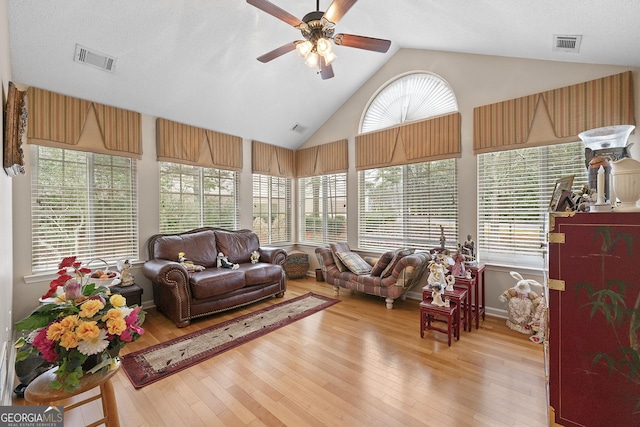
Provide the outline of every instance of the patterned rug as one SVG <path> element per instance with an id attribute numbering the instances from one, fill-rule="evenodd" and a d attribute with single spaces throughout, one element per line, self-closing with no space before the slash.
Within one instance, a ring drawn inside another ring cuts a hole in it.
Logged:
<path id="1" fill-rule="evenodd" d="M 140 388 L 208 359 L 218 354 L 324 309 L 340 301 L 339 300 L 311 293 L 288 300 L 210 327 L 126 355 L 121 358 L 121 365 L 135 388 Z"/>

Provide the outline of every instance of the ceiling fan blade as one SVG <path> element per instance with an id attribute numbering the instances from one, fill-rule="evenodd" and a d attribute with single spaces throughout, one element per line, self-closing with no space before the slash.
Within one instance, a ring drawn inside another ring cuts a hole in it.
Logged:
<path id="1" fill-rule="evenodd" d="M 324 14 L 323 17 L 332 23 L 335 24 L 340 20 L 355 3 L 358 0 L 333 0 L 333 1 L 328 8 Z"/>
<path id="2" fill-rule="evenodd" d="M 281 56 L 291 51 L 296 49 L 296 42 L 293 42 L 286 44 L 258 57 L 257 60 L 264 63 L 268 62 Z"/>
<path id="3" fill-rule="evenodd" d="M 284 10 L 266 0 L 246 0 L 248 4 L 249 4 L 295 27 L 303 24 L 302 21 Z"/>
<path id="4" fill-rule="evenodd" d="M 324 80 L 329 79 L 334 77 L 334 73 L 331 64 L 326 64 L 324 59 L 325 58 L 321 57 L 320 66 L 320 73 L 322 80 Z"/>
<path id="5" fill-rule="evenodd" d="M 350 47 L 374 51 L 383 53 L 387 52 L 391 44 L 390 40 L 381 39 L 362 36 L 347 34 L 337 34 L 334 38 L 335 44 Z"/>

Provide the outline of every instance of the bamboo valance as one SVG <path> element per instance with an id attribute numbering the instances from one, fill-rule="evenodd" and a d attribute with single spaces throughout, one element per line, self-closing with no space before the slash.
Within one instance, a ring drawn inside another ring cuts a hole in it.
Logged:
<path id="1" fill-rule="evenodd" d="M 142 149 L 141 114 L 134 112 L 56 93 L 36 88 L 28 87 L 29 109 L 27 137 L 29 143 L 64 148 L 71 146 L 75 149 L 92 152 L 127 156 L 137 158 L 141 157 Z M 86 127 L 92 127 L 95 122 L 97 132 L 84 133 Z"/>
<path id="2" fill-rule="evenodd" d="M 623 124 L 635 125 L 633 78 L 631 71 L 536 94 L 475 108 L 474 113 L 474 150 L 475 154 L 530 146 L 547 145 L 579 140 L 578 134 L 587 130 L 600 127 Z"/>
<path id="3" fill-rule="evenodd" d="M 240 171 L 242 167 L 242 138 L 196 127 L 164 119 L 157 119 L 156 123 L 157 129 L 156 139 L 158 160 L 207 167 L 213 167 L 228 170 Z"/>
<path id="4" fill-rule="evenodd" d="M 252 141 L 252 172 L 267 175 L 291 178 L 295 177 L 295 152 L 292 150 L 272 145 L 257 141 Z"/>
<path id="5" fill-rule="evenodd" d="M 356 136 L 356 169 L 361 170 L 365 169 L 437 160 L 461 156 L 461 121 L 460 112 L 450 114 L 406 124 L 395 127 Z"/>
<path id="6" fill-rule="evenodd" d="M 298 150 L 295 152 L 296 162 L 296 178 L 348 172 L 348 146 L 347 139 Z"/>

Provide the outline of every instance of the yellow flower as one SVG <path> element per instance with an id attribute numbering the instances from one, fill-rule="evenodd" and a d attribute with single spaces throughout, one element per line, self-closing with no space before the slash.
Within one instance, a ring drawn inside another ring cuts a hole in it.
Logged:
<path id="1" fill-rule="evenodd" d="M 59 294 L 61 295 L 56 296 L 55 301 L 57 303 L 66 302 L 66 295 L 63 293 Z"/>
<path id="2" fill-rule="evenodd" d="M 52 340 L 50 341 L 55 341 L 59 340 L 64 331 L 64 329 L 59 321 L 55 323 L 51 324 L 48 329 L 46 335 L 47 339 Z"/>
<path id="3" fill-rule="evenodd" d="M 73 330 L 77 325 L 79 321 L 79 320 L 78 316 L 74 315 L 69 315 L 64 318 L 60 323 L 60 324 L 64 331 L 73 331 Z"/>
<path id="4" fill-rule="evenodd" d="M 109 310 L 108 311 L 101 319 L 104 322 L 109 320 L 112 319 L 123 318 L 123 313 L 119 310 L 121 309 L 114 308 Z"/>
<path id="5" fill-rule="evenodd" d="M 118 294 L 115 294 L 110 297 L 110 302 L 113 307 L 121 307 L 126 305 L 126 300 L 122 295 Z"/>
<path id="6" fill-rule="evenodd" d="M 99 334 L 100 330 L 97 325 L 96 321 L 81 321 L 76 330 L 77 337 L 83 340 L 90 340 L 96 338 Z"/>
<path id="7" fill-rule="evenodd" d="M 121 316 L 120 318 L 116 318 L 110 319 L 107 322 L 107 329 L 110 335 L 119 335 L 127 328 L 126 321 Z"/>
<path id="8" fill-rule="evenodd" d="M 68 349 L 77 347 L 79 342 L 78 336 L 73 332 L 71 331 L 66 331 L 62 336 L 60 340 L 60 345 L 68 350 Z"/>
<path id="9" fill-rule="evenodd" d="M 90 318 L 94 316 L 98 311 L 104 308 L 104 304 L 100 301 L 96 299 L 88 300 L 81 305 L 81 310 L 79 314 L 80 317 Z"/>

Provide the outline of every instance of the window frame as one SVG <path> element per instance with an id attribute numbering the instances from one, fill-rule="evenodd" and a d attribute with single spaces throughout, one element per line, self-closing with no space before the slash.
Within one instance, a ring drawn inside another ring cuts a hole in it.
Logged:
<path id="1" fill-rule="evenodd" d="M 54 271 L 63 257 L 76 256 L 85 264 L 98 259 L 109 264 L 125 259 L 136 261 L 139 257 L 139 236 L 137 162 L 134 158 L 37 145 L 31 145 L 32 174 L 31 179 L 31 205 L 30 210 L 32 229 L 31 256 L 32 274 Z M 46 229 L 48 223 L 53 227 L 62 227 L 66 230 L 51 231 Z M 60 171 L 60 182 L 54 182 L 55 170 Z M 56 218 L 50 220 L 46 217 L 52 217 L 52 211 Z M 66 237 L 74 233 L 76 237 Z M 104 186 L 107 181 L 112 185 Z"/>
<path id="2" fill-rule="evenodd" d="M 584 148 L 582 142 L 569 143 L 523 148 L 480 154 L 477 158 L 477 186 L 478 202 L 477 207 L 478 235 L 476 239 L 478 258 L 482 263 L 515 268 L 529 268 L 541 270 L 545 268 L 546 244 L 546 232 L 548 228 L 549 210 L 549 203 L 556 181 L 567 176 L 574 175 L 572 190 L 576 190 L 587 184 L 588 180 L 584 159 Z M 567 152 L 562 156 L 562 150 Z"/>
<path id="3" fill-rule="evenodd" d="M 259 237 L 261 244 L 278 245 L 283 245 L 292 243 L 292 179 L 287 177 L 283 177 L 254 173 L 252 176 L 252 202 L 253 206 L 252 217 L 252 229 Z M 264 221 L 263 216 L 269 217 L 270 221 Z M 256 199 L 261 199 L 261 203 L 256 203 Z M 266 213 L 261 209 L 266 206 Z M 280 218 L 273 218 L 277 214 Z M 261 222 L 257 221 L 260 216 Z M 275 210 L 275 206 L 280 207 Z"/>
<path id="4" fill-rule="evenodd" d="M 237 171 L 189 165 L 165 161 L 159 163 L 159 233 L 178 233 L 201 227 L 216 227 L 228 229 L 237 229 L 239 222 L 239 202 L 238 197 L 239 179 Z M 175 220 L 175 225 L 168 225 L 171 218 L 169 214 L 164 212 L 172 208 L 177 216 L 191 215 L 191 219 L 185 220 Z M 169 174 L 173 175 L 173 190 L 164 190 L 163 179 L 170 179 Z M 165 196 L 176 196 L 180 200 L 175 206 L 168 204 Z M 195 209 L 189 210 L 184 210 L 186 198 L 192 198 Z M 232 207 L 228 208 L 221 202 L 232 200 Z M 221 191 L 226 186 L 232 186 L 225 192 Z M 207 203 L 217 198 L 219 203 Z M 208 190 L 208 188 L 218 188 L 217 192 Z M 167 169 L 172 167 L 178 171 L 171 172 Z M 212 206 L 216 208 L 208 212 L 207 208 Z M 232 215 L 225 215 L 224 212 L 232 212 Z M 186 191 L 187 188 L 194 188 L 191 192 Z M 217 186 L 210 185 L 217 180 Z M 224 174 L 231 175 L 226 177 L 221 176 Z"/>
<path id="5" fill-rule="evenodd" d="M 459 212 L 457 174 L 457 158 L 441 160 L 363 170 L 358 172 L 358 198 L 359 202 L 358 227 L 358 247 L 363 250 L 381 251 L 409 247 L 425 250 L 430 250 L 440 246 L 440 226 L 444 226 L 445 234 L 448 239 L 445 247 L 452 250 L 458 246 L 451 241 L 457 242 L 459 225 Z M 391 188 L 377 195 L 365 190 L 369 183 L 387 173 L 392 174 L 394 170 L 401 170 L 396 175 L 396 182 L 389 177 L 387 181 Z M 402 231 L 393 235 L 394 226 L 385 227 L 379 218 L 385 217 L 394 218 L 395 214 L 395 221 L 401 221 L 397 228 Z M 411 172 L 411 168 L 420 171 L 419 167 L 435 171 L 427 176 Z M 367 220 L 367 216 L 374 213 L 377 218 L 374 222 Z M 438 174 L 452 179 L 445 182 L 437 178 Z M 367 230 L 375 227 L 381 228 L 377 233 Z M 436 220 L 433 214 L 437 211 L 441 213 Z M 442 167 L 441 174 L 434 170 Z M 382 208 L 374 209 L 376 204 Z"/>
<path id="6" fill-rule="evenodd" d="M 298 178 L 299 208 L 299 242 L 303 244 L 316 245 L 321 245 L 346 241 L 348 228 L 347 203 L 348 198 L 347 173 L 339 173 Z M 308 230 L 309 220 L 319 225 L 315 230 Z M 321 235 L 317 238 L 308 238 L 316 230 L 320 230 Z M 312 187 L 311 197 L 306 197 L 307 183 Z M 340 199 L 344 200 L 342 210 L 338 208 Z M 306 208 L 309 203 L 311 204 L 311 212 Z M 331 189 L 335 190 L 332 195 Z M 316 189 L 318 194 L 314 194 Z"/>

